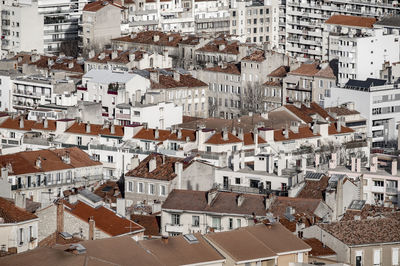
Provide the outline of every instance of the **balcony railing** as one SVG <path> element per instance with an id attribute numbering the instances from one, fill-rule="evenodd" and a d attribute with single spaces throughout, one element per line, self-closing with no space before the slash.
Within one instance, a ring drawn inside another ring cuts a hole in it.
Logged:
<path id="1" fill-rule="evenodd" d="M 170 232 L 183 233 L 183 225 L 181 224 L 166 224 L 166 229 L 165 227 L 166 232 Z"/>
<path id="2" fill-rule="evenodd" d="M 396 194 L 397 196 L 398 192 L 398 188 L 396 187 L 386 187 L 386 193 L 389 194 Z"/>

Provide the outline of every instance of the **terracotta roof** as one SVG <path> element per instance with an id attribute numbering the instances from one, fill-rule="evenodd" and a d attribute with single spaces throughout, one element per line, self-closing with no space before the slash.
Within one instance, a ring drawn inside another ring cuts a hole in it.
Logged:
<path id="1" fill-rule="evenodd" d="M 112 56 L 113 50 L 107 49 L 97 54 L 93 57 L 86 60 L 88 62 L 105 63 L 109 62 L 114 63 L 127 64 L 130 62 L 129 58 L 130 54 L 134 54 L 135 56 L 134 62 L 135 61 L 140 61 L 147 52 L 146 51 L 138 50 L 134 51 L 124 50 L 126 51 L 121 50 L 117 50 L 115 51 L 117 55 L 113 60 Z M 103 59 L 101 56 L 102 52 L 104 55 Z"/>
<path id="2" fill-rule="evenodd" d="M 206 235 L 207 238 L 235 260 L 235 262 L 245 261 L 266 258 L 273 258 L 281 253 L 294 253 L 311 249 L 311 247 L 294 235 L 278 222 L 271 225 L 259 224 L 253 226 L 245 227 L 235 230 L 226 232 L 210 234 Z"/>
<path id="3" fill-rule="evenodd" d="M 324 176 L 319 180 L 305 180 L 305 185 L 297 195 L 296 197 L 299 198 L 307 198 L 320 199 L 324 199 L 324 192 L 326 189 L 328 185 L 329 178 L 328 176 Z"/>
<path id="4" fill-rule="evenodd" d="M 314 119 L 310 115 L 317 114 L 320 116 L 325 119 L 327 118 L 331 121 L 332 121 L 336 120 L 331 116 L 329 114 L 326 110 L 321 107 L 316 103 L 315 102 L 311 102 L 309 107 L 308 107 L 303 104 L 302 103 L 300 108 L 299 108 L 294 105 L 285 105 L 285 109 L 286 108 L 302 120 L 307 123 L 311 123 Z"/>
<path id="5" fill-rule="evenodd" d="M 235 55 L 239 54 L 239 41 L 229 41 L 223 37 L 218 37 L 197 50 L 197 51 L 204 52 L 218 53 L 235 54 Z"/>
<path id="6" fill-rule="evenodd" d="M 17 223 L 35 219 L 39 218 L 37 216 L 23 209 L 16 206 L 15 204 L 8 200 L 4 198 L 0 197 L 0 218 L 4 218 L 4 223 Z"/>
<path id="7" fill-rule="evenodd" d="M 183 164 L 183 170 L 187 168 L 194 160 L 186 160 L 183 158 L 178 158 L 174 157 L 164 156 L 160 154 L 155 154 L 151 154 L 144 159 L 139 164 L 135 169 L 131 170 L 124 175 L 126 176 L 130 176 L 142 178 L 155 179 L 169 181 L 173 180 L 176 176 L 175 171 L 175 162 L 179 162 Z M 154 158 L 156 159 L 156 166 L 153 171 L 149 172 L 149 161 Z"/>
<path id="8" fill-rule="evenodd" d="M 71 57 L 59 57 L 55 56 L 37 55 L 41 57 L 37 61 L 33 62 L 32 59 L 32 55 L 23 55 L 21 63 L 19 65 L 25 64 L 34 65 L 38 68 L 41 69 L 62 70 L 63 71 L 75 73 L 84 73 L 84 64 Z M 19 58 L 19 54 L 14 57 Z M 51 64 L 48 64 L 50 60 Z"/>
<path id="9" fill-rule="evenodd" d="M 65 206 L 65 210 L 69 212 L 83 221 L 87 223 L 91 217 L 94 219 L 96 228 L 97 228 L 110 235 L 111 236 L 117 236 L 144 229 L 143 227 L 137 224 L 130 220 L 121 217 L 111 210 L 103 206 L 98 207 L 94 208 L 80 201 L 76 202 L 78 203 L 73 204 L 69 204 L 69 206 Z"/>
<path id="10" fill-rule="evenodd" d="M 267 81 L 262 85 L 269 86 L 278 87 L 282 87 L 282 83 L 281 82 L 271 81 Z"/>
<path id="11" fill-rule="evenodd" d="M 167 139 L 170 140 L 179 141 L 183 141 L 185 142 L 188 137 L 190 139 L 188 140 L 192 142 L 196 140 L 196 132 L 195 130 L 181 129 L 180 128 L 181 136 L 182 134 L 181 138 L 178 138 L 178 130 L 177 130 L 169 135 Z"/>
<path id="12" fill-rule="evenodd" d="M 378 206 L 369 204 L 365 204 L 363 208 L 361 210 L 357 210 L 347 209 L 341 220 L 342 221 L 355 220 L 356 215 L 359 219 L 366 219 L 379 217 L 394 218 L 400 220 L 400 211 L 399 209 L 381 206 Z"/>
<path id="13" fill-rule="evenodd" d="M 194 121 L 203 119 L 199 117 L 187 116 L 183 115 L 182 118 L 182 122 L 185 123 Z"/>
<path id="14" fill-rule="evenodd" d="M 230 132 L 227 132 L 228 136 L 228 137 L 225 141 L 223 138 L 223 132 L 216 132 L 204 143 L 206 144 L 221 145 L 226 144 L 239 143 L 243 142 L 237 137 Z"/>
<path id="15" fill-rule="evenodd" d="M 218 72 L 230 74 L 240 75 L 241 73 L 241 68 L 240 64 L 229 63 L 225 66 L 217 66 L 203 69 L 205 70 L 203 71 Z"/>
<path id="16" fill-rule="evenodd" d="M 208 206 L 207 199 L 208 191 L 203 191 L 173 190 L 168 196 L 162 207 L 164 209 L 182 210 L 221 213 L 228 213 L 244 215 L 252 215 L 253 212 L 258 216 L 266 216 L 265 199 L 263 195 L 251 194 L 244 194 L 229 192 L 218 192 L 213 201 Z M 242 205 L 238 206 L 237 201 L 239 196 L 245 197 Z"/>
<path id="17" fill-rule="evenodd" d="M 277 77 L 282 78 L 286 76 L 289 71 L 289 67 L 287 66 L 281 66 L 271 72 L 268 76 L 269 77 Z"/>
<path id="18" fill-rule="evenodd" d="M 182 40 L 178 43 L 180 44 L 187 45 L 196 45 L 200 43 L 200 37 L 191 35 L 187 36 L 184 36 Z"/>
<path id="19" fill-rule="evenodd" d="M 327 110 L 325 111 L 331 112 L 329 113 L 334 113 L 339 116 L 343 116 L 352 115 L 361 114 L 356 110 L 351 110 L 345 107 L 329 107 L 325 109 Z"/>
<path id="20" fill-rule="evenodd" d="M 102 163 L 91 160 L 88 154 L 76 147 L 70 148 L 50 150 L 27 151 L 0 156 L 0 165 L 5 168 L 9 164 L 11 164 L 11 170 L 8 175 L 17 175 L 31 173 L 35 173 L 52 171 L 82 167 L 86 167 L 98 165 Z M 70 159 L 70 164 L 65 163 L 60 156 L 67 154 L 68 152 Z M 41 160 L 41 166 L 40 168 L 36 166 L 36 161 L 39 157 Z"/>
<path id="21" fill-rule="evenodd" d="M 178 33 L 166 33 L 159 31 L 144 31 L 134 34 L 133 38 L 132 39 L 132 35 L 121 37 L 114 39 L 114 41 L 129 42 L 147 44 L 157 45 L 162 46 L 166 46 L 177 47 L 178 45 L 182 40 L 182 36 Z M 153 36 L 159 36 L 158 40 Z"/>
<path id="22" fill-rule="evenodd" d="M 317 77 L 328 78 L 332 79 L 336 79 L 336 77 L 332 68 L 329 65 L 324 68 L 319 70 L 315 75 Z"/>
<path id="23" fill-rule="evenodd" d="M 245 146 L 249 145 L 253 145 L 255 144 L 254 141 L 255 137 L 254 139 L 254 133 L 250 132 L 251 133 L 245 133 L 243 136 L 243 141 Z M 263 144 L 267 143 L 264 139 L 259 136 L 258 137 L 258 144 Z"/>
<path id="24" fill-rule="evenodd" d="M 55 131 L 56 129 L 56 121 L 54 120 L 48 120 L 48 124 L 47 128 L 44 128 L 44 122 L 45 121 L 41 122 L 30 120 L 28 120 L 24 119 L 24 127 L 20 129 L 20 117 L 14 118 L 8 117 L 1 125 L 0 123 L 0 128 L 11 129 L 25 131 L 30 131 L 33 129 L 40 130 L 44 130 Z"/>
<path id="25" fill-rule="evenodd" d="M 171 75 L 167 75 L 159 74 L 159 82 L 157 83 L 152 80 L 151 81 L 151 88 L 154 89 L 166 89 L 170 88 L 187 87 L 191 88 L 194 87 L 204 87 L 208 86 L 207 84 L 200 80 L 193 77 L 192 75 L 188 74 L 180 74 L 180 78 L 179 81 L 175 80 L 173 76 Z"/>
<path id="26" fill-rule="evenodd" d="M 155 133 L 157 129 L 152 129 L 148 128 L 148 129 L 143 128 L 134 136 L 132 137 L 135 139 L 140 139 L 147 140 L 160 141 L 160 142 L 165 140 L 170 136 L 171 132 L 168 130 L 164 130 L 158 129 L 159 135 L 159 136 L 156 140 L 155 135 Z"/>
<path id="27" fill-rule="evenodd" d="M 110 1 L 100 0 L 101 1 L 97 1 L 89 3 L 84 6 L 83 11 L 91 12 L 95 12 L 109 5 L 111 5 L 122 9 L 122 7 L 118 5 L 114 4 L 114 1 Z"/>
<path id="28" fill-rule="evenodd" d="M 339 133 L 337 130 L 337 123 L 333 123 L 329 125 L 328 129 L 328 133 L 329 135 L 342 134 L 350 133 L 354 132 L 354 130 L 348 127 L 342 126 L 341 125 L 341 130 Z"/>
<path id="29" fill-rule="evenodd" d="M 289 207 L 293 207 L 296 213 L 303 213 L 307 215 L 314 216 L 314 213 L 317 208 L 321 202 L 321 200 L 319 199 L 312 199 L 284 197 L 277 196 L 274 200 L 271 205 L 269 209 L 270 212 L 277 216 L 283 217 L 286 212 L 288 206 Z"/>
<path id="30" fill-rule="evenodd" d="M 314 134 L 312 130 L 307 126 L 300 126 L 297 133 L 294 132 L 289 129 L 288 128 L 289 131 L 288 138 L 285 138 L 284 129 L 275 130 L 274 133 L 274 140 L 277 141 L 284 141 L 298 139 L 308 138 L 317 137 L 321 135 L 319 134 Z"/>
<path id="31" fill-rule="evenodd" d="M 342 221 L 334 223 L 328 224 L 319 224 L 317 225 L 327 232 L 331 234 L 338 239 L 344 243 L 348 245 L 355 245 L 374 244 L 396 242 L 400 242 L 400 220 L 391 218 L 376 218 L 374 219 L 352 220 L 346 221 Z"/>
<path id="32" fill-rule="evenodd" d="M 117 198 L 122 198 L 122 194 L 121 193 L 117 182 L 109 180 L 107 180 L 104 184 L 100 185 L 97 189 L 95 189 L 94 193 L 102 198 L 104 202 L 109 203 L 115 203 L 117 202 Z"/>
<path id="33" fill-rule="evenodd" d="M 289 72 L 289 74 L 296 75 L 308 76 L 312 76 L 316 75 L 319 71 L 320 70 L 318 67 L 319 64 L 317 63 L 302 63 L 301 66 L 294 70 Z"/>
<path id="34" fill-rule="evenodd" d="M 144 234 L 147 236 L 159 236 L 160 234 L 160 216 L 150 215 L 146 215 L 132 214 L 131 216 L 131 220 L 145 228 Z"/>
<path id="35" fill-rule="evenodd" d="M 115 129 L 115 133 L 113 135 L 111 132 L 111 125 L 104 127 L 104 125 L 94 124 L 90 124 L 90 132 L 86 132 L 86 123 L 78 122 L 76 122 L 68 128 L 65 132 L 68 133 L 78 134 L 87 135 L 101 135 L 116 136 L 121 137 L 124 135 L 123 126 L 115 125 L 114 124 Z"/>
<path id="36" fill-rule="evenodd" d="M 201 234 L 197 233 L 192 235 L 197 239 L 197 243 L 189 243 L 183 235 L 168 238 L 168 243 L 163 243 L 162 239 L 147 240 L 139 241 L 139 245 L 143 246 L 148 251 L 156 256 L 160 262 L 167 266 L 186 265 L 211 265 L 211 262 L 222 261 L 225 259 L 218 251 L 205 240 Z"/>
<path id="37" fill-rule="evenodd" d="M 284 216 L 279 217 L 279 222 L 284 226 L 290 231 L 295 233 L 297 228 L 297 224 L 300 223 L 304 224 L 306 228 L 312 225 L 314 219 L 315 222 L 315 219 L 313 215 L 308 215 L 304 213 L 295 213 L 291 215 L 294 217 L 294 220 L 290 221 Z"/>
<path id="38" fill-rule="evenodd" d="M 68 244 L 77 243 L 83 241 L 82 239 L 73 236 L 71 239 L 64 239 L 58 232 L 54 232 L 54 233 L 45 238 L 41 240 L 38 244 L 39 247 L 52 247 L 56 245 L 64 245 Z"/>
<path id="39" fill-rule="evenodd" d="M 265 52 L 262 50 L 257 50 L 247 56 L 243 57 L 241 61 L 246 61 L 261 62 L 265 60 Z"/>
<path id="40" fill-rule="evenodd" d="M 324 22 L 327 24 L 332 24 L 349 26 L 358 27 L 369 28 L 373 28 L 373 26 L 377 20 L 376 18 L 370 17 L 351 16 L 349 15 L 334 15 Z"/>
<path id="41" fill-rule="evenodd" d="M 320 256 L 331 256 L 336 255 L 336 252 L 331 249 L 327 246 L 325 245 L 317 239 L 315 238 L 310 238 L 308 239 L 303 239 L 303 241 L 309 245 L 312 249 L 309 253 L 309 255 L 317 257 Z"/>

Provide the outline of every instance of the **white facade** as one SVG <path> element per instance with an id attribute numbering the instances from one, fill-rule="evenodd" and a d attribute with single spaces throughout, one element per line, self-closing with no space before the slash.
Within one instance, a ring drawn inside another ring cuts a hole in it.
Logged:
<path id="1" fill-rule="evenodd" d="M 397 34 L 385 35 L 382 29 L 375 29 L 372 36 L 360 37 L 342 37 L 339 41 L 339 55 L 338 80 L 339 84 L 343 85 L 350 79 L 364 80 L 367 78 L 379 78 L 381 69 L 384 62 L 394 63 L 400 61 L 400 36 Z"/>
<path id="2" fill-rule="evenodd" d="M 367 122 L 367 136 L 372 138 L 372 147 L 381 147 L 385 146 L 397 138 L 396 126 L 400 120 L 400 92 L 396 84 L 373 87 L 365 90 L 346 88 L 331 88 L 331 97 L 325 97 L 326 106 L 336 106 L 350 101 L 355 103 L 355 110 L 358 110 L 362 116 L 366 118 Z"/>

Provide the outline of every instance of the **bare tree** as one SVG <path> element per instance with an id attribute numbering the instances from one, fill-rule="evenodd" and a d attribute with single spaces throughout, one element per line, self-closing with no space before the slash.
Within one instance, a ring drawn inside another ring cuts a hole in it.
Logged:
<path id="1" fill-rule="evenodd" d="M 260 113 L 264 111 L 263 106 L 265 98 L 264 95 L 264 90 L 263 86 L 259 83 L 251 83 L 249 82 L 245 88 L 244 87 L 241 96 L 241 113 L 243 114 L 247 114 L 250 112 L 256 113 Z"/>
<path id="2" fill-rule="evenodd" d="M 97 54 L 102 51 L 102 47 L 97 43 L 91 43 L 91 44 L 84 46 L 84 48 L 82 50 L 82 55 L 84 58 L 88 58 L 89 56 L 90 51 L 93 50 L 95 54 Z"/>
<path id="3" fill-rule="evenodd" d="M 75 57 L 75 58 L 79 56 L 79 53 L 78 40 L 67 40 L 63 42 L 62 42 L 60 46 L 60 52 L 65 54 L 66 56 L 70 56 Z"/>
<path id="4" fill-rule="evenodd" d="M 215 97 L 215 102 L 213 97 L 209 97 L 208 100 L 208 116 L 211 117 L 215 117 L 218 107 L 217 99 Z"/>

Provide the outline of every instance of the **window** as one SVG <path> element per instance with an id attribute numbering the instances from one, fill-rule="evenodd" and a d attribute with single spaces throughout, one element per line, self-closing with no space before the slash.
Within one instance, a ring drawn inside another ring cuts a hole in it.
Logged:
<path id="1" fill-rule="evenodd" d="M 33 230 L 33 226 L 29 226 L 29 241 L 33 240 L 34 238 Z"/>
<path id="2" fill-rule="evenodd" d="M 77 139 L 77 145 L 82 145 L 82 137 L 78 136 Z"/>
<path id="3" fill-rule="evenodd" d="M 206 150 L 207 152 L 211 152 L 211 146 L 206 146 Z"/>
<path id="4" fill-rule="evenodd" d="M 356 266 L 362 266 L 362 263 L 363 251 L 358 250 L 357 252 L 356 250 Z"/>
<path id="5" fill-rule="evenodd" d="M 180 225 L 180 214 L 172 214 L 171 217 L 171 224 L 174 225 Z"/>
<path id="6" fill-rule="evenodd" d="M 298 253 L 297 263 L 298 262 L 299 263 L 303 263 L 303 253 L 299 252 L 301 253 Z"/>
<path id="7" fill-rule="evenodd" d="M 150 184 L 149 187 L 149 193 L 150 195 L 154 195 L 154 184 Z"/>
<path id="8" fill-rule="evenodd" d="M 15 132 L 10 132 L 10 138 L 15 138 Z"/>
<path id="9" fill-rule="evenodd" d="M 379 249 L 375 249 L 377 250 L 374 250 L 373 260 L 373 264 L 374 266 L 378 266 L 381 265 L 381 250 Z"/>
<path id="10" fill-rule="evenodd" d="M 219 230 L 221 230 L 221 218 L 219 217 L 213 217 L 212 220 L 212 228 Z"/>
<path id="11" fill-rule="evenodd" d="M 138 193 L 143 193 L 144 189 L 144 184 L 142 183 L 138 183 Z"/>
<path id="12" fill-rule="evenodd" d="M 18 243 L 20 246 L 23 245 L 23 237 L 24 231 L 23 233 L 23 228 L 20 228 L 18 231 Z"/>
<path id="13" fill-rule="evenodd" d="M 160 185 L 160 194 L 161 196 L 165 196 L 166 194 L 166 187 L 164 185 Z"/>
<path id="14" fill-rule="evenodd" d="M 384 181 L 378 180 L 374 180 L 374 186 L 380 187 L 384 187 Z"/>
<path id="15" fill-rule="evenodd" d="M 128 192 L 132 192 L 133 190 L 133 182 L 128 182 Z"/>
<path id="16" fill-rule="evenodd" d="M 229 218 L 229 229 L 233 229 L 233 218 Z"/>
<path id="17" fill-rule="evenodd" d="M 107 159 L 108 163 L 113 163 L 113 156 L 109 156 L 111 155 L 107 156 Z"/>
<path id="18" fill-rule="evenodd" d="M 192 226 L 195 227 L 199 227 L 199 216 L 192 216 Z"/>
<path id="19" fill-rule="evenodd" d="M 237 219 L 237 228 L 240 228 L 241 226 L 241 219 Z"/>
<path id="20" fill-rule="evenodd" d="M 319 87 L 322 88 L 323 88 L 324 84 L 323 80 L 319 80 Z"/>
<path id="21" fill-rule="evenodd" d="M 392 265 L 394 266 L 398 266 L 399 264 L 399 248 L 392 248 Z"/>
<path id="22" fill-rule="evenodd" d="M 241 179 L 239 178 L 235 178 L 235 184 L 240 184 L 241 183 Z"/>

